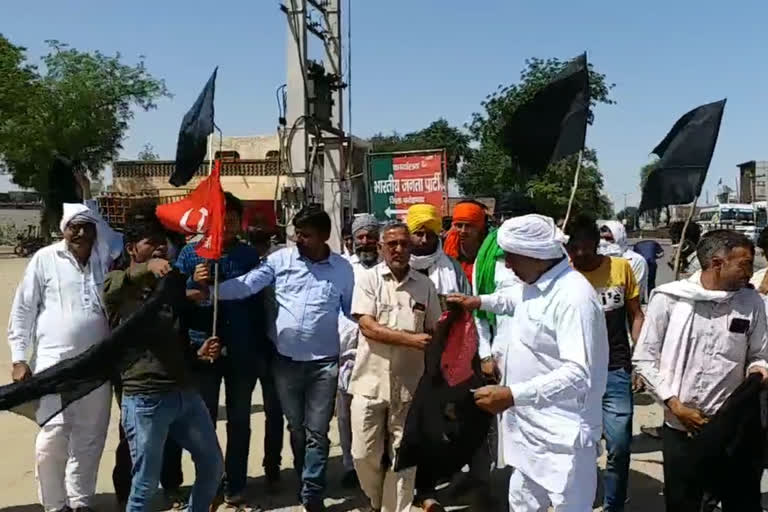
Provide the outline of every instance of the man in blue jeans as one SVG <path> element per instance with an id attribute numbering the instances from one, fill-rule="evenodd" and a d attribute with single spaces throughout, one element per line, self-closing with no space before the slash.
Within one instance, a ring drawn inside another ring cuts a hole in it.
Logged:
<path id="1" fill-rule="evenodd" d="M 282 249 L 270 254 L 259 267 L 240 277 L 223 282 L 219 287 L 219 297 L 222 301 L 239 300 L 259 292 L 267 286 L 273 285 L 278 306 L 277 321 L 277 358 L 274 369 L 277 391 L 288 422 L 295 467 L 301 481 L 300 500 L 308 512 L 323 511 L 329 445 L 328 433 L 333 413 L 338 380 L 340 343 L 338 328 L 339 311 L 349 317 L 354 281 L 353 271 L 349 262 L 329 249 L 327 243 L 331 230 L 331 219 L 319 206 L 312 205 L 305 208 L 294 217 L 296 247 Z M 202 282 L 208 282 L 211 276 L 207 267 L 199 267 L 197 277 Z"/>
<path id="2" fill-rule="evenodd" d="M 567 225 L 569 238 L 567 248 L 573 267 L 583 275 L 595 289 L 605 314 L 609 345 L 609 361 L 606 391 L 603 397 L 603 433 L 608 454 L 606 468 L 603 475 L 605 493 L 603 511 L 608 512 L 622 512 L 626 501 L 631 449 L 633 408 L 631 369 L 631 351 L 627 326 L 631 326 L 632 340 L 638 340 L 644 319 L 640 304 L 640 291 L 629 262 L 622 258 L 599 255 L 597 251 L 600 239 L 600 235 L 595 219 L 587 216 L 579 216 Z"/>
<path id="3" fill-rule="evenodd" d="M 164 446 L 168 437 L 190 452 L 196 469 L 196 478 L 187 509 L 193 512 L 206 512 L 217 507 L 215 501 L 223 473 L 223 461 L 214 428 L 205 405 L 191 382 L 190 367 L 202 358 L 206 364 L 218 357 L 220 350 L 217 338 L 207 338 L 198 350 L 192 352 L 187 338 L 179 324 L 187 319 L 189 308 L 185 299 L 184 277 L 176 273 L 165 278 L 166 293 L 178 293 L 177 306 L 165 306 L 158 311 L 156 320 L 145 326 L 140 335 L 146 347 L 138 353 L 135 363 L 121 374 L 122 397 L 121 424 L 128 442 L 133 466 L 131 488 L 125 512 L 146 512 L 157 489 L 163 463 Z M 165 258 L 165 233 L 154 218 L 128 225 L 125 236 L 126 250 L 132 260 L 128 269 L 112 271 L 105 278 L 104 303 L 112 324 L 118 325 L 139 309 L 158 284 L 158 280 L 173 271 Z"/>
<path id="4" fill-rule="evenodd" d="M 255 296 L 219 304 L 217 333 L 225 352 L 215 363 L 199 370 L 197 376 L 199 388 L 214 423 L 218 420 L 220 389 L 224 382 L 227 425 L 227 439 L 225 453 L 225 500 L 230 506 L 244 503 L 247 478 L 247 469 L 251 432 L 250 428 L 252 396 L 257 381 L 261 381 L 265 418 L 264 457 L 263 464 L 268 487 L 272 491 L 279 480 L 284 429 L 283 414 L 275 387 L 273 374 L 274 346 L 268 335 L 275 318 L 268 318 L 265 302 L 267 290 Z M 219 280 L 223 281 L 244 275 L 259 264 L 260 258 L 258 250 L 238 240 L 242 222 L 243 207 L 241 200 L 227 192 L 224 238 L 224 252 L 219 261 Z M 195 244 L 189 244 L 181 250 L 175 266 L 190 278 L 188 284 L 189 288 L 198 288 L 213 264 L 199 257 L 195 251 Z M 190 330 L 190 338 L 193 346 L 200 346 L 212 331 L 212 309 L 210 301 L 205 301 L 196 307 L 199 318 L 208 320 L 209 324 L 204 330 Z"/>

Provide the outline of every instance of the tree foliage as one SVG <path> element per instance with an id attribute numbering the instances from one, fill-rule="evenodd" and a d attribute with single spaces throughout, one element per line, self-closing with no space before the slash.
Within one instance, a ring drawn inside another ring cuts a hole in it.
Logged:
<path id="1" fill-rule="evenodd" d="M 526 101 L 532 98 L 538 90 L 547 84 L 567 65 L 567 60 L 534 58 L 527 60 L 518 84 L 500 85 L 481 102 L 483 112 L 474 113 L 466 126 L 472 139 L 478 143 L 478 148 L 469 153 L 458 177 L 458 181 L 465 195 L 491 196 L 496 197 L 511 189 L 526 192 L 532 197 L 540 212 L 555 217 L 563 216 L 566 210 L 577 162 L 575 155 L 553 164 L 547 168 L 531 175 L 524 175 L 516 166 L 500 145 L 499 138 L 505 119 Z M 575 210 L 589 211 L 597 216 L 604 217 L 613 210 L 602 190 L 603 182 L 594 150 L 585 149 L 580 181 L 574 201 Z M 592 109 L 597 103 L 614 104 L 609 94 L 614 85 L 607 82 L 605 75 L 599 73 L 589 64 L 591 104 L 589 119 L 590 124 L 594 117 Z"/>
<path id="2" fill-rule="evenodd" d="M 532 198 L 537 213 L 550 216 L 557 219 L 565 215 L 573 183 L 574 174 L 577 163 L 577 157 L 573 156 L 562 160 L 551 165 L 542 173 L 531 177 L 524 185 L 527 195 Z M 613 218 L 613 209 L 610 199 L 602 192 L 603 186 L 603 178 L 600 172 L 596 155 L 593 150 L 585 150 L 582 160 L 579 182 L 574 200 L 574 211 L 587 211 L 598 218 Z"/>
<path id="3" fill-rule="evenodd" d="M 658 159 L 655 159 L 641 167 L 640 172 L 640 185 L 641 191 L 645 186 L 645 184 L 650 174 L 658 165 Z M 660 223 L 661 215 L 661 209 L 656 209 L 644 213 L 645 217 L 655 226 Z M 668 223 L 670 218 L 671 218 L 669 206 L 665 206 Z"/>
<path id="4" fill-rule="evenodd" d="M 159 159 L 159 155 L 155 151 L 154 146 L 150 143 L 146 143 L 138 154 L 137 156 L 138 160 L 148 162 L 152 161 L 156 161 Z"/>
<path id="5" fill-rule="evenodd" d="M 100 52 L 81 52 L 57 41 L 47 41 L 50 51 L 43 58 L 40 70 L 26 61 L 24 48 L 14 45 L 0 34 L 0 72 L 4 82 L 0 95 L 0 163 L 16 185 L 40 192 L 45 202 L 49 195 L 49 174 L 55 155 L 61 155 L 74 162 L 78 171 L 97 177 L 106 165 L 117 157 L 136 107 L 146 110 L 155 109 L 157 100 L 170 95 L 163 80 L 156 79 L 147 71 L 142 57 L 136 65 L 124 64 L 119 53 L 111 57 Z"/>
<path id="6" fill-rule="evenodd" d="M 638 207 L 630 206 L 622 210 L 617 213 L 616 218 L 621 221 L 626 221 L 625 225 L 627 229 L 631 231 L 637 229 Z"/>
<path id="7" fill-rule="evenodd" d="M 649 175 L 650 175 L 651 171 L 655 169 L 658 165 L 658 159 L 645 164 L 640 170 L 640 185 L 641 189 L 644 187 Z"/>
<path id="8" fill-rule="evenodd" d="M 386 135 L 380 133 L 373 136 L 370 140 L 374 152 L 408 151 L 413 150 L 421 150 L 446 148 L 447 169 L 449 177 L 455 177 L 457 172 L 459 162 L 470 153 L 470 139 L 468 135 L 458 128 L 451 126 L 446 119 L 441 118 L 421 130 L 402 135 L 396 132 Z"/>

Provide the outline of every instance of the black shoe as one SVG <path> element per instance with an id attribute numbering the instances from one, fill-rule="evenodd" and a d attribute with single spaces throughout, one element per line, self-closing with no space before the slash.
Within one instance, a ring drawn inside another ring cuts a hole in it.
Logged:
<path id="1" fill-rule="evenodd" d="M 303 507 L 306 512 L 326 512 L 327 510 L 322 499 L 314 500 L 303 504 Z"/>
<path id="2" fill-rule="evenodd" d="M 164 496 L 167 503 L 171 510 L 184 510 L 187 506 L 188 501 L 190 496 L 189 493 L 179 488 L 173 489 L 163 489 Z"/>
<path id="3" fill-rule="evenodd" d="M 273 468 L 265 468 L 265 476 L 268 481 L 277 482 L 281 482 L 281 471 L 279 467 Z"/>
<path id="4" fill-rule="evenodd" d="M 90 507 L 86 507 L 88 506 L 84 507 L 77 507 L 73 509 L 72 509 L 68 507 L 65 507 L 65 509 L 69 508 L 69 509 L 69 510 L 73 510 L 75 512 L 96 512 Z"/>
<path id="5" fill-rule="evenodd" d="M 269 469 L 265 468 L 265 480 L 266 492 L 270 495 L 274 495 L 279 494 L 280 491 L 281 473 L 279 468 L 271 468 Z"/>
<path id="6" fill-rule="evenodd" d="M 350 470 L 345 473 L 341 481 L 342 487 L 346 489 L 354 489 L 359 487 L 359 480 L 355 470 Z"/>

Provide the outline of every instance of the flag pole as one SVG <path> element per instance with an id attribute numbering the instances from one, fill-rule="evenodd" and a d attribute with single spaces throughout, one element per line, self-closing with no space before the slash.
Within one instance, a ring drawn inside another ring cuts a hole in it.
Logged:
<path id="1" fill-rule="evenodd" d="M 674 268 L 675 276 L 675 280 L 679 280 L 680 270 L 680 261 L 684 242 L 685 244 L 687 230 L 695 212 L 697 201 L 699 196 L 697 194 L 692 202 L 690 211 L 687 217 L 683 226 L 679 243 L 675 258 Z"/>
<path id="2" fill-rule="evenodd" d="M 577 189 L 578 185 L 580 171 L 582 164 L 583 150 L 580 150 L 578 154 L 578 158 L 576 170 L 574 176 L 574 180 L 568 204 L 566 215 L 561 229 L 565 231 L 571 212 L 573 203 Z"/>
<path id="3" fill-rule="evenodd" d="M 216 337 L 217 333 L 218 306 L 219 278 L 219 264 L 218 260 L 214 262 L 214 276 L 213 299 L 212 337 Z M 213 133 L 209 137 L 208 151 L 209 159 L 209 167 L 208 171 L 209 177 L 212 173 L 214 156 L 213 151 Z M 220 138 L 220 146 L 223 139 L 223 135 L 219 127 L 214 122 L 214 127 L 218 130 Z"/>

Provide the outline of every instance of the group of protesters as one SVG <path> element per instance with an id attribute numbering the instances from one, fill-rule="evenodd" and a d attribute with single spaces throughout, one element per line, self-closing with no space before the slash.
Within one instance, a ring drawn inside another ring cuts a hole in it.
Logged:
<path id="1" fill-rule="evenodd" d="M 700 270 L 684 280 L 655 286 L 655 262 L 660 246 L 631 250 L 623 224 L 579 215 L 559 227 L 551 217 L 517 211 L 497 227 L 483 204 L 470 200 L 455 205 L 447 231 L 439 208 L 428 204 L 411 205 L 403 221 L 383 224 L 369 213 L 354 216 L 341 255 L 330 250 L 331 217 L 316 205 L 305 206 L 293 219 L 292 245 L 270 251 L 267 244 L 250 245 L 241 241 L 242 203 L 227 193 L 224 254 L 218 261 L 218 290 L 214 290 L 214 265 L 196 255 L 195 244 L 174 244 L 151 210 L 135 210 L 120 236 L 89 206 L 66 203 L 60 226 L 64 240 L 39 250 L 30 260 L 13 302 L 8 334 L 15 381 L 23 381 L 98 344 L 132 317 L 158 288 L 178 287 L 181 300 L 165 305 L 143 329 L 135 359 L 112 381 L 69 404 L 54 394 L 41 399 L 37 417 L 49 418 L 35 440 L 35 468 L 40 501 L 46 512 L 90 512 L 114 394 L 121 408 L 120 437 L 113 476 L 116 497 L 126 512 L 146 511 L 159 486 L 176 505 L 197 512 L 215 510 L 223 501 L 236 507 L 246 501 L 252 393 L 261 384 L 265 419 L 263 468 L 268 492 L 279 491 L 285 417 L 299 486 L 297 500 L 309 512 L 325 510 L 331 420 L 337 416 L 344 474 L 338 476 L 347 489 L 361 488 L 373 511 L 406 512 L 414 504 L 429 512 L 443 511 L 437 490 L 441 480 L 422 466 L 400 468 L 397 462 L 410 410 L 425 369 L 425 354 L 448 310 L 476 311 L 470 325 L 477 338 L 476 369 L 484 384 L 472 390 L 475 406 L 497 420 L 464 463 L 467 469 L 456 486 L 475 491 L 478 511 L 502 508 L 491 500 L 491 469 L 510 465 L 509 510 L 537 512 L 552 506 L 556 512 L 593 510 L 598 478 L 603 478 L 603 511 L 622 511 L 628 499 L 634 392 L 644 388 L 664 406 L 664 494 L 668 511 L 698 511 L 705 502 L 721 503 L 724 511 L 759 511 L 763 445 L 731 448 L 755 382 L 768 382 L 765 275 L 753 275 L 755 244 L 741 234 L 726 230 L 706 232 L 697 247 Z M 725 451 L 714 444 L 704 465 L 697 437 L 717 423 Z M 189 451 L 197 472 L 190 496 L 182 494 L 181 451 Z M 226 413 L 226 446 L 222 455 L 216 435 L 221 385 Z M 608 456 L 600 475 L 597 461 L 604 438 Z"/>

